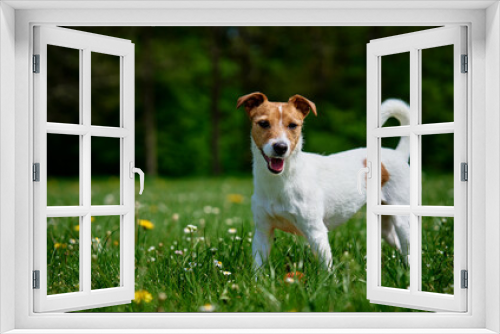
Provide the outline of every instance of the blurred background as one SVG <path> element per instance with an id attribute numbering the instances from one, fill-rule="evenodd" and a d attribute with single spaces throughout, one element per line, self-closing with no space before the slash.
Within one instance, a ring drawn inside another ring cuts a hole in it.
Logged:
<path id="1" fill-rule="evenodd" d="M 308 116 L 304 130 L 306 151 L 329 154 L 366 145 L 366 45 L 370 40 L 430 28 L 426 27 L 70 27 L 79 30 L 131 40 L 135 45 L 136 164 L 150 176 L 181 177 L 186 176 L 249 175 L 251 168 L 249 122 L 243 109 L 235 110 L 236 101 L 239 96 L 255 91 L 262 91 L 272 101 L 287 101 L 291 95 L 300 94 L 315 102 L 318 110 L 318 117 Z M 78 123 L 78 51 L 49 46 L 49 64 L 48 121 Z M 431 61 L 423 61 L 423 80 L 424 122 L 453 121 L 453 74 L 451 66 L 442 66 L 452 61 L 452 53 L 446 48 L 432 49 Z M 119 126 L 119 57 L 92 53 L 92 124 Z M 409 100 L 409 54 L 383 57 L 383 98 L 394 97 Z M 61 176 L 78 176 L 78 143 L 49 135 L 50 174 Z M 100 161 L 92 166 L 93 175 L 118 175 L 119 144 L 117 140 L 102 138 L 92 146 L 108 149 L 92 150 L 93 158 Z M 429 147 L 424 164 L 429 172 L 451 169 L 453 141 L 435 135 Z M 67 156 L 74 156 L 75 163 L 68 164 Z M 66 158 L 59 155 L 61 151 L 67 152 Z"/>

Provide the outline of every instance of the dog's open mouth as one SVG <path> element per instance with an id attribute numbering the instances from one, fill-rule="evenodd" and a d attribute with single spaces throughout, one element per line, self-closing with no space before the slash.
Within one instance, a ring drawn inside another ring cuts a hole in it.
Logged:
<path id="1" fill-rule="evenodd" d="M 277 174 L 281 173 L 283 171 L 284 167 L 284 159 L 281 158 L 269 157 L 262 152 L 262 154 L 268 165 L 268 168 L 272 173 Z"/>

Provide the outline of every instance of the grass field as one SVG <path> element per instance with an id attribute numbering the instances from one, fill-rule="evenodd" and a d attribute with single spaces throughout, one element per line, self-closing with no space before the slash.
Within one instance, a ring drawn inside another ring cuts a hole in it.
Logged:
<path id="1" fill-rule="evenodd" d="M 90 310 L 94 312 L 193 312 L 206 311 L 229 312 L 398 312 L 411 310 L 372 304 L 366 298 L 366 224 L 364 207 L 348 223 L 329 233 L 335 268 L 330 272 L 323 270 L 313 256 L 309 247 L 303 238 L 277 231 L 269 264 L 260 272 L 257 282 L 252 272 L 251 242 L 253 227 L 250 199 L 252 192 L 252 178 L 216 178 L 168 180 L 160 179 L 146 181 L 144 194 L 136 197 L 136 298 L 131 304 Z M 79 262 L 78 218 L 48 218 L 48 291 L 52 294 L 79 290 Z M 423 291 L 453 293 L 453 221 L 449 218 L 427 218 L 422 220 L 423 256 Z M 92 289 L 117 286 L 119 282 L 119 217 L 94 217 L 92 221 Z M 383 242 L 382 285 L 407 289 L 409 285 L 409 268 L 403 264 L 400 254 Z M 452 175 L 426 176 L 423 193 L 428 203 L 452 205 Z M 48 182 L 48 205 L 70 205 L 78 202 L 78 181 L 53 179 Z M 92 182 L 92 204 L 118 204 L 119 190 L 118 179 L 103 179 Z"/>

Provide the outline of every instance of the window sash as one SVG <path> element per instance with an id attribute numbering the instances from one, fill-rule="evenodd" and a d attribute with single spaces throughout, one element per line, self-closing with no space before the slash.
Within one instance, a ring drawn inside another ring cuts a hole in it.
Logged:
<path id="1" fill-rule="evenodd" d="M 40 270 L 40 289 L 34 289 L 34 312 L 58 311 L 63 312 L 131 302 L 134 297 L 134 205 L 135 201 L 134 182 L 129 173 L 130 163 L 134 161 L 134 46 L 130 41 L 55 27 L 40 26 L 35 28 L 34 41 L 34 54 L 40 54 L 40 73 L 33 74 L 34 88 L 34 161 L 40 163 L 40 182 L 34 183 L 34 270 Z M 47 45 L 52 45 L 80 50 L 80 124 L 47 123 Z M 79 265 L 80 283 L 78 292 L 51 295 L 47 295 L 47 217 L 80 217 L 80 227 L 79 236 L 80 244 Z M 79 149 L 80 153 L 79 165 L 80 175 L 80 206 L 47 207 L 47 133 L 55 134 L 78 135 L 80 139 Z M 115 288 L 91 290 L 91 217 L 104 215 L 120 215 L 120 286 Z M 91 51 L 120 57 L 120 127 L 108 127 L 91 125 L 90 101 L 91 97 Z M 120 205 L 101 206 L 91 205 L 91 136 L 120 138 L 120 194 L 121 201 Z"/>
<path id="2" fill-rule="evenodd" d="M 367 47 L 367 155 L 372 167 L 372 178 L 367 181 L 367 296 L 370 301 L 376 303 L 427 310 L 454 311 L 466 312 L 467 308 L 467 290 L 460 288 L 460 270 L 467 270 L 467 182 L 460 182 L 460 162 L 467 162 L 466 114 L 467 104 L 467 75 L 460 73 L 461 54 L 467 54 L 466 43 L 466 27 L 452 26 L 396 36 L 371 41 Z M 421 291 L 421 234 L 419 221 L 421 216 L 437 216 L 454 217 L 454 295 L 449 295 Z M 432 48 L 454 44 L 454 122 L 434 124 L 420 124 L 419 116 L 421 112 L 421 49 Z M 419 204 L 421 189 L 420 169 L 421 165 L 421 150 L 420 135 L 440 133 L 454 133 L 454 207 L 424 206 Z M 381 214 L 387 215 L 410 214 L 410 286 L 409 290 L 390 288 L 381 286 L 381 235 L 379 218 Z M 410 51 L 410 125 L 406 126 L 382 128 L 380 123 L 381 87 L 381 56 Z M 380 138 L 393 136 L 410 136 L 410 205 L 381 205 L 380 192 Z"/>

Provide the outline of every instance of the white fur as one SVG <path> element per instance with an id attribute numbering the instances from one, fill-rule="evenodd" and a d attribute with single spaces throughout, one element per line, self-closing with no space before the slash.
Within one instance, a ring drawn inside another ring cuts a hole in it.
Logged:
<path id="1" fill-rule="evenodd" d="M 252 201 L 252 208 L 255 224 L 255 232 L 252 248 L 256 268 L 260 267 L 268 258 L 275 228 L 307 237 L 313 251 L 317 254 L 324 265 L 332 266 L 332 258 L 328 236 L 328 231 L 345 222 L 366 203 L 366 198 L 357 192 L 357 173 L 359 169 L 365 167 L 363 163 L 366 158 L 366 149 L 360 148 L 325 156 L 302 152 L 302 139 L 301 137 L 294 151 L 287 153 L 283 172 L 277 175 L 269 172 L 266 162 L 252 139 L 254 190 Z M 382 161 L 391 176 L 382 189 L 382 199 L 385 204 L 396 204 L 405 205 L 409 204 L 409 146 L 401 141 L 396 150 L 382 148 Z M 384 216 L 382 220 L 382 233 L 384 238 L 404 255 L 408 256 L 409 244 L 409 222 L 406 216 Z M 409 108 L 404 102 L 397 100 L 387 100 L 382 106 L 382 121 L 394 115 L 404 125 L 409 118 Z M 268 155 L 264 146 L 264 153 Z"/>

